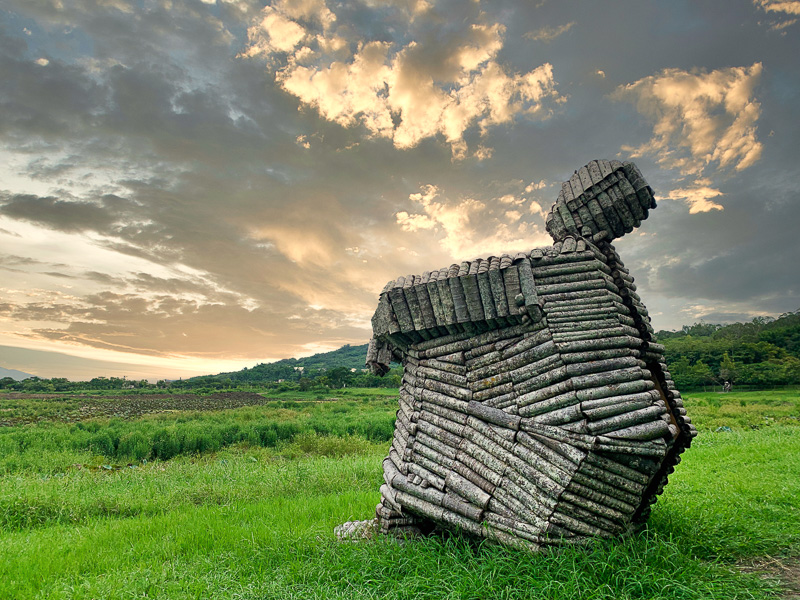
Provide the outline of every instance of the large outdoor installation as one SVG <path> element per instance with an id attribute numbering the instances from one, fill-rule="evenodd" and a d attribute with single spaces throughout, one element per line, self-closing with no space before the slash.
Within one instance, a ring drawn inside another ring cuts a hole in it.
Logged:
<path id="1" fill-rule="evenodd" d="M 385 373 L 394 359 L 404 367 L 393 443 L 383 466 L 385 480 L 374 526 L 384 532 L 414 533 L 440 527 L 460 530 L 514 546 L 536 549 L 544 545 L 573 544 L 624 533 L 645 522 L 653 504 L 695 433 L 663 360 L 663 347 L 654 342 L 648 314 L 612 242 L 640 225 L 656 205 L 652 192 L 635 164 L 597 159 L 579 170 L 565 183 L 545 222 L 554 245 L 515 255 L 492 256 L 392 281 L 384 288 L 372 322 L 374 332 L 366 362 L 376 373 Z M 346 524 L 339 534 L 353 533 L 355 524 Z"/>

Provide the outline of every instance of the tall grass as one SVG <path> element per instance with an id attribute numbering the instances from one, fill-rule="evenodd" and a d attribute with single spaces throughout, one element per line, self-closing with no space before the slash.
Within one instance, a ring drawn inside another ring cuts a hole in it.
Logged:
<path id="1" fill-rule="evenodd" d="M 77 468 L 52 476 L 30 473 L 4 477 L 0 493 L 0 530 L 13 531 L 52 526 L 86 524 L 96 517 L 126 517 L 165 514 L 182 507 L 209 505 L 227 506 L 261 501 L 270 498 L 291 498 L 304 494 L 316 495 L 347 492 L 356 489 L 374 492 L 380 484 L 380 463 L 386 452 L 385 445 L 370 443 L 360 438 L 323 438 L 305 435 L 277 452 L 264 449 L 233 449 L 202 457 L 181 457 L 165 463 L 157 462 L 119 470 Z M 346 456 L 348 460 L 329 460 Z"/>
<path id="2" fill-rule="evenodd" d="M 389 399 L 314 403 L 291 401 L 274 402 L 265 406 L 249 407 L 223 411 L 149 415 L 135 420 L 109 419 L 94 419 L 71 424 L 47 422 L 13 428 L 0 428 L 0 473 L 14 473 L 32 469 L 50 473 L 62 471 L 75 462 L 89 462 L 95 456 L 117 461 L 168 460 L 177 456 L 209 453 L 238 444 L 260 447 L 274 448 L 303 434 L 315 434 L 325 436 L 359 436 L 370 441 L 389 442 L 393 433 L 395 403 Z"/>
<path id="3" fill-rule="evenodd" d="M 800 426 L 800 390 L 784 390 L 754 391 L 737 391 L 728 393 L 714 392 L 693 392 L 685 394 L 685 404 L 691 417 L 700 430 L 733 429 L 758 429 L 778 424 Z"/>

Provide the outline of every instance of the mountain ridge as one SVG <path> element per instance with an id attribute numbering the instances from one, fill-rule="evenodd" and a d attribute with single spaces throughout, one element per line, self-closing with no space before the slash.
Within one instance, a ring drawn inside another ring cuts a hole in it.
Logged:
<path id="1" fill-rule="evenodd" d="M 34 375 L 23 372 L 18 370 L 12 369 L 7 369 L 0 366 L 0 380 L 6 377 L 10 377 L 16 381 L 20 381 L 29 378 L 34 377 Z"/>

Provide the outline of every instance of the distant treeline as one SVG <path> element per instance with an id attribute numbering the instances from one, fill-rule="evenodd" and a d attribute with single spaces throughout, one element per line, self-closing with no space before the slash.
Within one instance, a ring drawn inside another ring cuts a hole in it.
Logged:
<path id="1" fill-rule="evenodd" d="M 727 381 L 733 384 L 757 386 L 800 384 L 800 310 L 781 315 L 778 319 L 760 317 L 746 323 L 736 323 L 724 326 L 715 324 L 701 323 L 683 327 L 680 331 L 659 331 L 656 338 L 666 347 L 666 362 L 678 389 L 689 389 L 722 384 Z"/>
<path id="2" fill-rule="evenodd" d="M 86 381 L 71 381 L 65 378 L 46 379 L 35 377 L 17 381 L 9 377 L 0 379 L 0 390 L 40 393 L 91 391 L 119 391 L 133 393 L 156 393 L 160 391 L 189 391 L 200 393 L 229 390 L 256 389 L 283 391 L 292 390 L 307 391 L 356 387 L 365 388 L 399 388 L 403 368 L 396 366 L 382 378 L 374 375 L 365 368 L 367 344 L 357 346 L 346 345 L 334 351 L 314 355 L 310 357 L 285 359 L 270 363 L 261 364 L 235 372 L 210 375 L 178 380 L 162 380 L 152 383 L 145 380 L 133 380 L 115 377 L 99 377 Z"/>
<path id="3" fill-rule="evenodd" d="M 656 339 L 665 346 L 667 365 L 679 389 L 695 389 L 712 385 L 721 385 L 726 381 L 739 385 L 762 386 L 800 384 L 800 310 L 782 315 L 778 318 L 758 317 L 749 322 L 724 325 L 701 323 L 683 327 L 680 331 L 659 331 Z M 36 377 L 17 382 L 9 377 L 0 379 L 0 389 L 29 392 L 64 392 L 90 390 L 127 390 L 131 393 L 180 390 L 200 393 L 225 390 L 250 389 L 307 391 L 353 387 L 393 388 L 399 386 L 403 368 L 396 366 L 383 378 L 372 374 L 363 367 L 367 349 L 365 344 L 358 346 L 346 345 L 337 350 L 299 359 L 285 359 L 235 372 L 191 378 L 186 380 L 149 382 L 145 380 L 136 381 L 113 377 L 100 377 L 84 382 L 73 382 L 64 378 L 42 379 Z"/>

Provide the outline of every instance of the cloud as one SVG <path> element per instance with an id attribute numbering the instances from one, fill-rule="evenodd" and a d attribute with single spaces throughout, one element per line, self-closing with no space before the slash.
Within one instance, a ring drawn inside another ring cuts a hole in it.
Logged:
<path id="1" fill-rule="evenodd" d="M 691 178 L 638 161 L 654 187 L 677 201 L 662 201 L 635 253 L 624 250 L 637 242 L 627 235 L 620 250 L 628 263 L 641 256 L 659 266 L 667 255 L 697 270 L 664 270 L 662 297 L 691 287 L 690 295 L 710 294 L 702 259 L 719 256 L 733 245 L 734 258 L 713 268 L 737 272 L 715 281 L 708 306 L 722 306 L 723 294 L 737 293 L 738 301 L 760 307 L 765 285 L 777 312 L 793 309 L 792 273 L 773 257 L 797 255 L 795 162 L 793 37 L 761 46 L 765 32 L 755 27 L 731 29 L 759 12 L 765 22 L 786 14 L 733 4 L 704 36 L 689 35 L 686 45 L 675 44 L 676 34 L 694 26 L 707 9 L 664 10 L 658 23 L 645 5 L 626 12 L 626 23 L 589 3 L 579 11 L 594 27 L 585 31 L 571 28 L 549 45 L 523 38 L 546 23 L 569 24 L 577 13 L 562 3 L 549 3 L 545 11 L 497 3 L 403 0 L 233 2 L 96 0 L 8 0 L 0 16 L 0 156 L 0 261 L 1 343 L 121 358 L 167 364 L 169 356 L 190 357 L 207 372 L 219 372 L 225 357 L 257 362 L 365 340 L 378 293 L 388 279 L 479 256 L 524 250 L 551 243 L 543 228 L 544 215 L 573 169 L 626 143 L 637 149 L 655 135 L 660 114 L 643 112 L 642 126 L 622 127 L 636 118 L 635 104 L 597 102 L 603 92 L 650 74 L 663 79 L 665 66 L 684 65 L 688 51 L 696 65 L 720 65 L 719 51 L 744 66 L 761 60 L 771 68 L 769 86 L 746 88 L 743 94 L 756 110 L 743 123 L 776 132 L 764 149 L 765 158 L 738 172 L 748 140 L 724 103 L 731 100 L 734 70 L 688 72 L 699 84 L 719 88 L 725 100 L 692 100 L 672 108 L 650 88 L 650 103 L 679 125 L 668 137 L 673 158 L 703 164 L 688 141 L 695 115 L 683 116 L 687 106 L 699 104 L 712 123 L 714 146 L 733 154 L 724 168 L 722 151 Z M 754 224 L 762 211 L 773 216 L 755 233 L 737 223 Z M 570 48 L 550 59 L 560 39 Z M 743 247 L 756 236 L 771 243 Z M 648 306 L 655 287 L 642 286 Z"/>
<path id="2" fill-rule="evenodd" d="M 219 302 L 204 304 L 191 299 L 166 295 L 143 296 L 139 294 L 104 292 L 83 298 L 78 303 L 30 303 L 12 308 L 11 317 L 18 320 L 55 322 L 63 326 L 32 329 L 29 337 L 85 346 L 117 352 L 164 357 L 183 355 L 208 358 L 239 358 L 264 356 L 264 344 L 268 340 L 278 353 L 276 358 L 286 351 L 296 352 L 307 334 L 306 330 L 327 318 L 334 335 L 353 335 L 354 331 L 329 311 L 323 311 L 321 316 L 307 315 L 280 328 L 275 327 L 280 317 L 268 309 L 250 311 L 227 299 L 221 297 Z M 230 346 L 235 339 L 236 351 Z"/>
<path id="3" fill-rule="evenodd" d="M 364 4 L 372 9 L 381 8 L 389 5 L 399 9 L 412 20 L 421 15 L 423 15 L 431 10 L 434 5 L 426 0 L 361 0 Z"/>
<path id="4" fill-rule="evenodd" d="M 469 197 L 463 197 L 453 200 L 446 197 L 440 189 L 433 185 L 423 185 L 419 192 L 410 195 L 409 199 L 420 212 L 416 213 L 401 211 L 395 215 L 397 223 L 403 231 L 410 233 L 424 231 L 427 238 L 433 232 L 438 243 L 450 259 L 457 260 L 495 253 L 529 250 L 536 242 L 549 239 L 540 232 L 538 226 L 523 218 L 522 210 L 514 207 L 522 207 L 527 199 L 508 194 L 486 201 L 482 201 Z M 540 206 L 538 211 L 534 208 L 539 204 L 532 202 L 528 215 L 544 214 Z"/>
<path id="5" fill-rule="evenodd" d="M 540 203 L 534 200 L 529 204 L 529 212 L 533 214 L 539 215 L 543 220 L 546 218 L 547 212 L 542 207 Z"/>
<path id="6" fill-rule="evenodd" d="M 460 257 L 464 255 L 464 251 L 472 246 L 472 233 L 470 227 L 470 221 L 485 208 L 484 204 L 473 199 L 467 198 L 454 203 L 448 203 L 439 198 L 440 190 L 430 184 L 422 187 L 420 192 L 409 196 L 409 200 L 420 206 L 424 214 L 415 214 L 402 218 L 403 213 L 398 213 L 397 218 L 398 223 L 405 231 L 417 231 L 420 227 L 413 227 L 412 224 L 419 223 L 424 224 L 424 229 L 437 229 L 442 232 L 441 246 L 452 256 Z"/>
<path id="7" fill-rule="evenodd" d="M 510 122 L 519 116 L 541 119 L 551 114 L 548 106 L 564 101 L 556 89 L 552 65 L 545 63 L 526 73 L 514 73 L 496 60 L 503 46 L 504 25 L 474 22 L 456 31 L 432 33 L 420 32 L 419 39 L 409 39 L 369 40 L 345 24 L 335 29 L 336 16 L 321 4 L 330 15 L 319 24 L 307 21 L 302 26 L 286 2 L 265 8 L 258 20 L 248 30 L 248 47 L 240 56 L 264 59 L 281 87 L 327 120 L 345 127 L 363 126 L 371 137 L 391 139 L 396 148 L 409 149 L 429 138 L 442 137 L 450 145 L 454 159 L 464 159 L 468 153 L 465 132 L 476 125 L 482 135 L 491 127 Z M 478 148 L 476 155 L 480 160 L 490 157 L 487 149 Z M 429 10 L 429 5 L 417 3 L 414 10 Z"/>
<path id="8" fill-rule="evenodd" d="M 576 23 L 574 20 L 563 25 L 556 27 L 543 27 L 535 31 L 526 33 L 524 37 L 531 40 L 536 41 L 549 42 L 555 39 L 561 35 L 569 31 Z"/>
<path id="9" fill-rule="evenodd" d="M 404 231 L 415 232 L 424 229 L 432 229 L 436 227 L 437 221 L 426 215 L 420 214 L 415 214 L 411 215 L 405 211 L 401 211 L 396 214 L 397 222 Z"/>
<path id="10" fill-rule="evenodd" d="M 787 35 L 785 29 L 797 23 L 800 12 L 800 1 L 796 0 L 753 0 L 755 5 L 763 10 L 769 15 L 777 20 L 771 22 L 770 29 L 774 31 L 778 31 L 783 35 Z"/>
<path id="11" fill-rule="evenodd" d="M 48 139 L 56 138 L 67 132 L 74 133 L 90 121 L 92 115 L 103 101 L 102 87 L 79 68 L 41 57 L 32 61 L 27 55 L 29 39 L 4 37 L 0 28 L 0 78 L 4 83 L 0 88 L 0 135 L 8 136 L 6 143 L 13 142 L 16 134 L 24 134 L 18 142 L 29 145 L 31 135 Z"/>
<path id="12" fill-rule="evenodd" d="M 794 0 L 787 1 L 777 0 L 754 0 L 754 3 L 761 8 L 768 12 L 780 12 L 793 15 L 800 15 L 800 1 Z"/>
<path id="13" fill-rule="evenodd" d="M 264 8 L 260 22 L 251 29 L 257 28 L 259 36 L 252 35 L 253 40 L 244 55 L 249 57 L 261 55 L 268 55 L 278 52 L 286 53 L 292 51 L 307 35 L 305 28 L 286 16 L 278 9 L 268 6 Z"/>
<path id="14" fill-rule="evenodd" d="M 551 185 L 548 181 L 543 179 L 537 182 L 533 181 L 524 188 L 525 193 L 530 193 L 536 190 L 541 190 Z"/>
<path id="15" fill-rule="evenodd" d="M 65 201 L 52 197 L 40 197 L 22 194 L 12 195 L 0 193 L 0 214 L 9 217 L 41 224 L 66 232 L 89 230 L 103 230 L 112 224 L 113 218 L 105 208 L 94 203 L 78 201 Z"/>
<path id="16" fill-rule="evenodd" d="M 209 360 L 278 358 L 302 353 L 309 338 L 339 346 L 344 340 L 361 339 L 360 324 L 328 309 L 314 310 L 284 294 L 283 301 L 264 306 L 233 291 L 220 288 L 217 283 L 203 276 L 176 272 L 163 278 L 142 272 L 121 275 L 87 272 L 72 276 L 61 272 L 54 275 L 78 280 L 84 278 L 98 282 L 105 290 L 79 296 L 38 289 L 19 291 L 1 289 L 2 297 L 10 301 L 2 305 L 3 324 L 23 324 L 27 326 L 16 336 L 30 343 L 45 340 L 58 343 L 62 348 L 79 347 L 144 356 L 173 357 L 193 357 Z"/>
<path id="17" fill-rule="evenodd" d="M 710 180 L 698 180 L 695 186 L 688 188 L 671 190 L 666 197 L 673 200 L 682 200 L 690 206 L 689 213 L 694 214 L 701 212 L 708 212 L 712 210 L 724 210 L 722 205 L 712 201 L 712 199 L 720 197 L 724 194 L 720 190 L 709 187 Z"/>
<path id="18" fill-rule="evenodd" d="M 698 175 L 714 162 L 719 168 L 740 171 L 753 165 L 760 159 L 763 148 L 756 135 L 758 120 L 761 114 L 761 107 L 754 95 L 762 70 L 761 62 L 748 67 L 733 67 L 707 72 L 699 70 L 689 72 L 678 69 L 665 69 L 659 73 L 618 88 L 612 97 L 634 103 L 638 111 L 653 124 L 653 138 L 639 147 L 622 147 L 634 156 L 652 155 L 664 166 L 679 169 L 682 173 Z"/>

